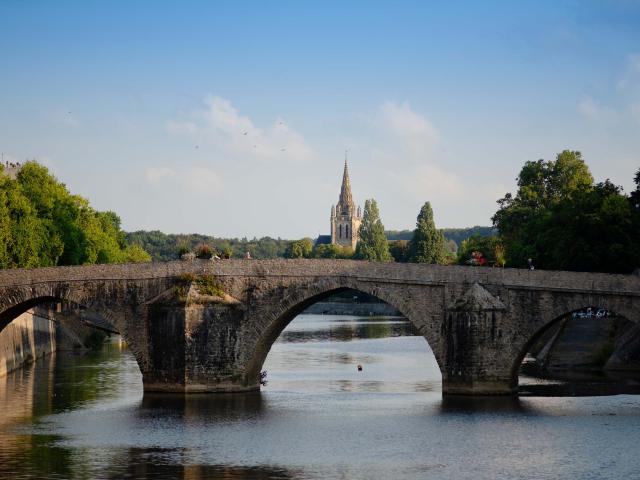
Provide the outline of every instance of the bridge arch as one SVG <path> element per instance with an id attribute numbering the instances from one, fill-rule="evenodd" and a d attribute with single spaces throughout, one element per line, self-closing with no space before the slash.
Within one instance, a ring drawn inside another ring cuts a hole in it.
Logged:
<path id="1" fill-rule="evenodd" d="M 517 353 L 511 365 L 511 385 L 514 389 L 518 387 L 518 380 L 520 368 L 527 354 L 539 339 L 547 332 L 552 329 L 569 316 L 588 309 L 596 312 L 601 309 L 606 310 L 635 324 L 640 326 L 640 311 L 629 300 L 611 296 L 602 296 L 596 297 L 589 295 L 574 295 L 569 299 L 565 299 L 551 309 L 549 314 L 541 318 L 528 329 L 524 330 L 522 337 L 524 341 L 516 351 Z"/>
<path id="2" fill-rule="evenodd" d="M 293 294 L 286 294 L 276 306 L 267 310 L 262 316 L 262 321 L 256 330 L 258 334 L 254 341 L 254 345 L 248 350 L 252 352 L 246 366 L 246 377 L 249 384 L 257 384 L 264 363 L 272 346 L 285 328 L 302 312 L 308 307 L 333 294 L 348 290 L 352 290 L 368 294 L 381 300 L 393 307 L 412 323 L 423 337 L 431 349 L 442 375 L 443 366 L 439 340 L 436 328 L 428 328 L 427 321 L 404 300 L 394 287 L 377 286 L 368 282 L 361 282 L 353 278 L 346 277 L 335 279 L 321 280 L 303 289 L 295 289 Z"/>
<path id="3" fill-rule="evenodd" d="M 129 334 L 125 317 L 122 313 L 108 307 L 103 296 L 99 295 L 91 295 L 81 288 L 74 288 L 67 284 L 60 284 L 45 283 L 37 285 L 30 285 L 29 287 L 12 290 L 10 298 L 2 298 L 0 314 L 0 333 L 14 320 L 30 309 L 44 303 L 67 302 L 84 307 L 100 316 L 105 322 L 113 326 L 127 344 L 142 373 L 144 365 L 144 354 L 133 335 Z"/>

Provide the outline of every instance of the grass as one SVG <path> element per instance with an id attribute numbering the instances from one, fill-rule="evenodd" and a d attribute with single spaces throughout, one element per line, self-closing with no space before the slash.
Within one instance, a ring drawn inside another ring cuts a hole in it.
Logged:
<path id="1" fill-rule="evenodd" d="M 177 283 L 173 288 L 173 298 L 181 302 L 187 302 L 188 293 L 190 285 L 195 284 L 198 291 L 201 295 L 224 297 L 224 291 L 223 287 L 216 279 L 213 275 L 206 274 L 202 275 L 197 275 L 190 273 L 185 273 L 176 277 Z"/>
<path id="2" fill-rule="evenodd" d="M 202 275 L 197 278 L 195 282 L 200 293 L 204 295 L 208 295 L 222 297 L 224 296 L 224 290 L 221 284 L 217 282 L 216 278 L 212 275 Z"/>

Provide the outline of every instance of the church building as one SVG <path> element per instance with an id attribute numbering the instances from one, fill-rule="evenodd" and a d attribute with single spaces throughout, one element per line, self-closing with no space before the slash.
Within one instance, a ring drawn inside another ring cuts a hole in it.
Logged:
<path id="1" fill-rule="evenodd" d="M 316 244 L 329 243 L 337 245 L 350 247 L 355 250 L 358 240 L 359 229 L 361 222 L 361 209 L 355 205 L 352 196 L 347 161 L 345 157 L 344 169 L 341 189 L 339 199 L 337 205 L 331 207 L 331 215 L 330 219 L 331 229 L 331 236 L 319 236 Z"/>

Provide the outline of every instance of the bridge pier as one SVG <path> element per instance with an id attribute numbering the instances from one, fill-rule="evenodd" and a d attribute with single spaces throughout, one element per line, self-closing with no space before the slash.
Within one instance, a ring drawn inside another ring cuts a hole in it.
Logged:
<path id="1" fill-rule="evenodd" d="M 507 348 L 508 319 L 505 306 L 501 300 L 493 295 L 478 283 L 474 283 L 468 290 L 454 300 L 446 309 L 442 331 L 445 343 L 445 351 L 442 371 L 443 381 L 443 395 L 510 395 L 516 393 L 516 388 L 512 381 L 510 365 L 503 357 L 503 353 Z"/>
<path id="2" fill-rule="evenodd" d="M 511 378 L 443 378 L 442 391 L 443 395 L 465 395 L 469 396 L 504 395 L 513 395 L 517 393 L 517 388 L 513 388 Z"/>
<path id="3" fill-rule="evenodd" d="M 149 306 L 147 310 L 147 321 L 149 344 L 149 364 L 143 371 L 143 385 L 146 392 L 172 392 L 195 393 L 240 392 L 260 390 L 259 379 L 249 379 L 242 365 L 243 349 L 240 343 L 243 312 L 238 304 L 221 297 L 200 294 L 197 290 L 187 286 L 184 296 L 165 298 Z"/>

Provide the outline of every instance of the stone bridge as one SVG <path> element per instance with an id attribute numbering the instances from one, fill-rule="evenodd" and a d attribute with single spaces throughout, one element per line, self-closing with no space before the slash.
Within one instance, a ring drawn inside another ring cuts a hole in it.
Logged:
<path id="1" fill-rule="evenodd" d="M 199 260 L 180 262 L 0 270 L 0 330 L 26 309 L 45 301 L 70 301 L 93 310 L 114 326 L 126 340 L 140 368 L 145 391 L 216 392 L 259 390 L 260 371 L 271 346 L 284 328 L 300 311 L 329 295 L 345 289 L 355 289 L 375 296 L 399 310 L 412 322 L 430 345 L 441 370 L 444 394 L 508 394 L 516 392 L 518 371 L 521 361 L 536 338 L 566 314 L 588 307 L 607 309 L 640 324 L 640 276 L 368 262 L 341 260 Z"/>

